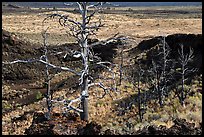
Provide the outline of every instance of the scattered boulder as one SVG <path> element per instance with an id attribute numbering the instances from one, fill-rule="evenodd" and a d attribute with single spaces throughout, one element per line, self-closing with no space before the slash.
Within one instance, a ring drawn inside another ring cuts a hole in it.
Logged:
<path id="1" fill-rule="evenodd" d="M 54 126 L 54 125 L 49 124 L 46 122 L 47 120 L 43 113 L 44 112 L 35 112 L 33 116 L 33 119 L 32 124 L 29 128 L 25 130 L 25 134 L 30 135 L 54 135 L 53 131 L 52 130 Z"/>
<path id="2" fill-rule="evenodd" d="M 101 125 L 100 125 L 95 122 L 90 122 L 90 123 L 86 121 L 80 120 L 80 118 L 78 114 L 73 112 L 69 112 L 65 115 L 59 113 L 57 114 L 52 114 L 50 121 L 49 119 L 48 121 L 43 112 L 42 112 L 35 112 L 34 114 L 32 123 L 30 127 L 25 130 L 25 134 L 30 135 L 99 135 L 101 132 Z"/>
<path id="3" fill-rule="evenodd" d="M 144 127 L 143 129 L 136 131 L 138 132 L 132 133 L 135 135 L 201 135 L 202 133 L 202 126 L 198 127 L 197 126 L 196 128 L 194 123 L 189 123 L 185 121 L 187 120 L 183 119 L 178 119 L 178 118 L 174 120 L 174 125 L 172 127 L 168 128 L 164 126 L 160 126 L 158 127 L 154 126 Z"/>
<path id="4" fill-rule="evenodd" d="M 91 122 L 85 125 L 87 126 L 84 127 L 80 129 L 82 130 L 79 130 L 78 134 L 81 135 L 99 135 L 101 131 L 102 126 L 98 124 L 95 122 Z"/>

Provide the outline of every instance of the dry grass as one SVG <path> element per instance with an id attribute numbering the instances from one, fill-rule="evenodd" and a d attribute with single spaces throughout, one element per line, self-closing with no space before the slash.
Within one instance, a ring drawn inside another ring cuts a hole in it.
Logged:
<path id="1" fill-rule="evenodd" d="M 154 36 L 171 34 L 178 33 L 187 33 L 202 34 L 202 18 L 198 19 L 160 19 L 156 18 L 150 19 L 142 19 L 130 17 L 124 15 L 116 14 L 104 14 L 103 17 L 103 22 L 106 26 L 100 30 L 97 34 L 97 38 L 102 39 L 106 39 L 104 38 L 110 37 L 119 32 L 121 34 L 135 38 L 142 38 Z M 33 42 L 38 42 L 42 43 L 41 33 L 43 28 L 41 23 L 46 16 L 46 14 L 55 13 L 57 12 L 55 11 L 50 12 L 34 14 L 22 15 L 18 15 L 10 14 L 2 15 L 2 28 L 8 31 L 16 33 L 28 39 Z M 48 37 L 49 43 L 57 44 L 58 43 L 72 42 L 73 39 L 66 35 L 66 31 L 63 27 L 59 25 L 57 20 L 50 20 L 45 24 L 50 27 L 48 33 L 50 33 L 50 37 Z M 79 14 L 68 13 L 70 17 L 79 18 Z M 65 12 L 59 12 L 64 13 Z"/>
<path id="2" fill-rule="evenodd" d="M 178 99 L 172 94 L 166 102 L 166 106 L 160 110 L 158 104 L 154 104 L 155 101 L 149 102 L 149 108 L 144 116 L 144 120 L 141 124 L 138 119 L 138 113 L 137 106 L 133 106 L 133 109 L 130 110 L 122 116 L 117 116 L 117 112 L 113 107 L 117 106 L 109 95 L 108 95 L 101 99 L 96 98 L 98 88 L 91 88 L 89 92 L 89 111 L 90 121 L 96 121 L 104 126 L 103 130 L 110 128 L 118 130 L 121 133 L 123 128 L 128 131 L 133 130 L 137 130 L 147 125 L 151 124 L 171 126 L 173 117 L 178 117 L 187 119 L 189 121 L 199 123 L 202 119 L 202 94 L 199 93 L 192 97 L 186 99 L 187 104 L 185 108 L 182 108 L 178 102 Z M 148 37 L 178 33 L 187 33 L 202 34 L 202 19 L 144 19 L 129 17 L 125 15 L 115 14 L 106 14 L 103 16 L 106 27 L 101 29 L 98 33 L 97 38 L 100 39 L 104 39 L 112 36 L 118 32 L 121 34 L 132 37 L 140 41 Z M 19 37 L 23 37 L 28 40 L 35 43 L 42 43 L 41 30 L 42 32 L 42 20 L 46 17 L 45 13 L 39 14 L 18 15 L 10 14 L 2 15 L 2 28 L 8 31 L 16 33 Z M 23 107 L 2 116 L 2 120 L 6 126 L 2 126 L 2 134 L 23 134 L 23 130 L 31 124 L 31 115 L 28 119 L 28 123 L 21 122 L 21 125 L 17 127 L 18 123 L 12 125 L 11 118 L 19 115 L 25 111 L 32 110 L 39 111 L 45 111 L 46 104 L 45 99 L 37 102 Z M 49 31 L 50 35 L 47 41 L 51 44 L 60 44 L 68 42 L 73 42 L 73 39 L 66 35 L 64 28 L 59 25 L 56 20 L 51 20 L 47 23 L 49 27 L 52 26 Z M 133 85 L 124 80 L 121 86 L 118 87 L 119 94 L 112 92 L 111 94 L 115 100 L 118 100 L 129 97 L 137 92 Z M 55 93 L 54 97 L 58 97 L 65 96 L 68 90 L 64 89 Z M 128 122 L 133 124 L 132 128 L 128 128 L 125 124 Z M 70 12 L 70 16 L 79 18 L 78 16 Z M 75 97 L 79 96 L 79 92 L 72 95 Z M 110 84 L 109 82 L 105 82 L 106 86 Z M 58 77 L 55 81 L 60 81 Z M 196 84 L 195 87 L 199 87 Z"/>

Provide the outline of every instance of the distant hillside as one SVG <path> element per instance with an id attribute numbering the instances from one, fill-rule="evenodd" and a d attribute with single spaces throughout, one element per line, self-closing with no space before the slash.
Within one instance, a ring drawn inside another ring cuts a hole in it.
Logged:
<path id="1" fill-rule="evenodd" d="M 109 2 L 112 3 L 118 6 L 122 7 L 126 7 L 143 6 L 202 6 L 202 2 Z M 45 7 L 49 8 L 56 7 L 66 7 L 63 2 L 2 2 L 5 3 L 14 4 L 19 6 L 32 7 Z M 71 2 L 67 2 L 65 3 L 69 3 Z"/>

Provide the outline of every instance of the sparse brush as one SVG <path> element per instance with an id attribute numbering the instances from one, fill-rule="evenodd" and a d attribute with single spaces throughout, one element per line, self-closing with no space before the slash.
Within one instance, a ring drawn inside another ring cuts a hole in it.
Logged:
<path id="1" fill-rule="evenodd" d="M 170 115 L 168 114 L 162 114 L 160 120 L 162 122 L 163 122 L 167 123 L 170 119 Z"/>
<path id="2" fill-rule="evenodd" d="M 8 103 L 9 102 L 2 102 L 2 109 L 9 109 L 13 108 L 13 105 Z"/>
<path id="3" fill-rule="evenodd" d="M 39 100 L 43 98 L 43 95 L 39 90 L 36 94 L 36 99 Z"/>
<path id="4" fill-rule="evenodd" d="M 158 127 L 161 125 L 164 126 L 166 126 L 166 123 L 159 120 L 153 120 L 151 123 L 151 125 L 154 125 Z"/>

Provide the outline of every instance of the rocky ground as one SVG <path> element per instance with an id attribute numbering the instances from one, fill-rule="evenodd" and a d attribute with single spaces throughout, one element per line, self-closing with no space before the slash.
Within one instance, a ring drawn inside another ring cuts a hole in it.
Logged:
<path id="1" fill-rule="evenodd" d="M 175 102 L 172 106 L 173 108 L 177 102 L 173 94 L 169 101 L 166 101 L 170 108 L 162 109 L 159 111 L 157 106 L 150 102 L 155 99 L 150 100 L 149 105 L 151 106 L 144 116 L 144 122 L 139 122 L 137 117 L 138 111 L 135 103 L 130 109 L 126 109 L 136 96 L 136 92 L 133 86 L 128 80 L 124 78 L 121 86 L 118 86 L 118 93 L 111 93 L 102 99 L 96 99 L 96 88 L 90 88 L 90 121 L 80 121 L 79 114 L 71 112 L 64 115 L 58 105 L 53 111 L 51 120 L 47 121 L 44 115 L 47 112 L 45 95 L 46 91 L 44 84 L 44 65 L 37 63 L 34 64 L 25 64 L 3 65 L 2 106 L 2 134 L 6 135 L 11 134 L 26 134 L 30 135 L 35 134 L 66 135 L 70 134 L 103 135 L 129 134 L 142 135 L 168 134 L 179 135 L 198 135 L 202 133 L 202 118 L 200 117 L 202 112 L 202 80 L 202 74 L 199 72 L 191 86 L 193 93 L 186 100 L 187 107 L 184 108 L 177 105 L 178 110 L 176 112 L 171 108 L 171 103 Z M 111 37 L 118 32 L 124 36 L 130 38 L 129 42 L 124 45 L 124 68 L 133 65 L 136 58 L 140 57 L 147 60 L 150 58 L 151 48 L 155 46 L 158 42 L 156 36 L 167 35 L 167 42 L 174 48 L 179 40 L 187 46 L 189 44 L 194 47 L 196 55 L 194 64 L 198 69 L 202 70 L 202 54 L 200 48 L 202 45 L 202 19 L 197 17 L 181 19 L 180 16 L 173 19 L 165 18 L 147 18 L 150 16 L 144 16 L 144 18 L 135 17 L 113 13 L 104 15 L 104 22 L 107 27 L 99 31 L 96 39 L 89 40 L 90 44 Z M 8 9 L 3 12 L 2 19 L 2 61 L 9 61 L 17 59 L 39 58 L 44 52 L 42 43 L 41 30 L 41 22 L 44 18 L 46 14 L 54 11 L 46 11 L 38 12 L 27 9 L 27 12 L 20 8 L 12 7 L 12 13 Z M 61 72 L 51 81 L 51 88 L 54 92 L 54 97 L 59 98 L 65 97 L 73 99 L 79 95 L 78 82 L 78 78 L 69 73 Z M 48 43 L 50 53 L 56 53 L 60 51 L 65 51 L 67 47 L 77 50 L 74 40 L 66 35 L 63 29 L 53 21 L 47 24 L 58 28 L 50 28 Z M 120 63 L 121 41 L 116 41 L 103 48 L 99 45 L 94 49 L 96 53 L 100 53 L 101 57 L 114 63 Z M 80 61 L 76 60 L 64 61 L 62 55 L 49 56 L 53 64 L 70 66 L 79 69 L 80 67 Z M 100 70 L 100 76 L 110 76 L 105 70 Z M 154 120 L 148 119 L 152 115 Z M 74 12 L 69 15 L 75 16 Z M 118 68 L 113 68 L 116 72 Z M 53 69 L 51 73 L 56 73 Z M 109 81 L 104 84 L 110 84 Z M 145 91 L 145 84 L 143 84 L 144 89 Z M 180 35 L 172 35 L 178 33 Z M 156 119 L 155 117 L 161 117 Z"/>
<path id="2" fill-rule="evenodd" d="M 94 121 L 90 122 L 85 121 L 81 121 L 79 116 L 75 113 L 69 113 L 63 116 L 59 113 L 54 113 L 51 120 L 47 120 L 42 112 L 35 112 L 33 118 L 32 125 L 28 128 L 25 130 L 25 134 L 30 135 L 119 135 L 121 134 L 116 132 L 118 131 L 115 131 L 108 129 L 102 132 L 102 130 L 101 132 L 102 126 Z M 202 124 L 201 122 L 199 127 L 195 127 L 195 123 L 189 123 L 184 119 L 176 119 L 174 120 L 174 124 L 172 127 L 168 128 L 165 126 L 158 126 L 160 127 L 152 126 L 145 127 L 142 129 L 137 131 L 137 132 L 130 133 L 128 134 L 135 135 L 201 135 L 202 133 Z"/>

